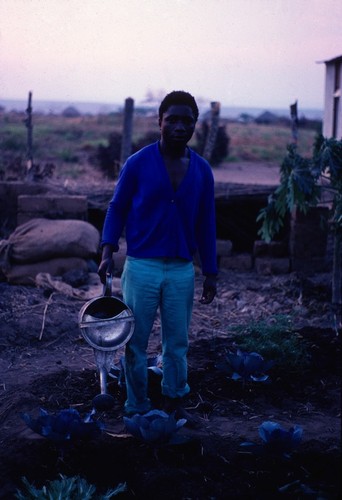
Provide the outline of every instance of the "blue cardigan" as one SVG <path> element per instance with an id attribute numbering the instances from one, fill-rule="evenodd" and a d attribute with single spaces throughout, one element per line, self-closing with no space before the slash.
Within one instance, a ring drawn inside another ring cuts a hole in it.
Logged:
<path id="1" fill-rule="evenodd" d="M 201 157 L 191 149 L 188 169 L 176 192 L 172 186 L 157 142 L 146 147 L 129 157 L 122 169 L 106 214 L 101 245 L 108 244 L 114 245 L 114 251 L 119 250 L 118 242 L 125 226 L 126 228 L 127 255 L 139 258 L 182 258 L 191 261 L 198 249 L 202 265 L 202 274 L 217 274 L 215 205 L 214 194 L 214 180 L 210 165 Z"/>

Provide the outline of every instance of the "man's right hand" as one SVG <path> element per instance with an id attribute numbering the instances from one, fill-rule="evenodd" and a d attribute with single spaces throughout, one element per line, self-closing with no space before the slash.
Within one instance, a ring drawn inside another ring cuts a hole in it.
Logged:
<path id="1" fill-rule="evenodd" d="M 103 259 L 101 261 L 98 268 L 98 273 L 102 284 L 106 284 L 106 275 L 108 271 L 112 268 L 114 268 L 114 262 L 112 258 L 110 256 L 109 258 Z"/>
<path id="2" fill-rule="evenodd" d="M 98 268 L 98 274 L 100 278 L 102 284 L 106 284 L 106 275 L 108 272 L 112 273 L 114 269 L 113 248 L 109 245 L 105 245 L 103 248 L 101 261 Z"/>

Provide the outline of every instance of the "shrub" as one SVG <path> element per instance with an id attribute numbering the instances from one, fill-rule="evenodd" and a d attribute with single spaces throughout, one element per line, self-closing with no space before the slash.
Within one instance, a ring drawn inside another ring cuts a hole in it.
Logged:
<path id="1" fill-rule="evenodd" d="M 160 133 L 157 131 L 147 131 L 144 136 L 139 139 L 138 140 L 133 146 L 133 152 L 135 152 L 146 146 L 159 140 L 160 138 Z"/>
<path id="2" fill-rule="evenodd" d="M 119 166 L 121 150 L 122 136 L 119 132 L 112 132 L 108 138 L 108 146 L 99 145 L 97 151 L 97 159 L 103 172 L 110 178 L 112 179 L 116 178 L 119 170 Z"/>

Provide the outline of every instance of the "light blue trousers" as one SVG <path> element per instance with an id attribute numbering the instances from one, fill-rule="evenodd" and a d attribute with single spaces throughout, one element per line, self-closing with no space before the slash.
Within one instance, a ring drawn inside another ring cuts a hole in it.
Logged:
<path id="1" fill-rule="evenodd" d="M 146 412 L 152 407 L 148 397 L 147 350 L 149 338 L 157 311 L 159 306 L 161 321 L 162 349 L 163 363 L 162 394 L 173 398 L 185 396 L 190 390 L 187 380 L 188 331 L 192 313 L 194 294 L 194 270 L 193 263 L 179 259 L 144 259 L 127 257 L 121 280 L 124 301 L 133 312 L 135 319 L 135 329 L 133 335 L 127 344 L 125 352 L 127 399 L 125 405 L 125 410 L 130 413 L 138 412 L 142 413 Z"/>

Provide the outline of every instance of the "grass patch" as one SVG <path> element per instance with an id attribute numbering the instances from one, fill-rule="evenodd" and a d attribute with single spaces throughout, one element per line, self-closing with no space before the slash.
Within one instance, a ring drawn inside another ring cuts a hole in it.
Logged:
<path id="1" fill-rule="evenodd" d="M 2 132 L 2 137 L 0 141 L 0 147 L 3 152 L 16 152 L 16 153 L 25 151 L 27 139 L 25 130 L 22 126 L 18 125 L 13 125 L 5 128 Z"/>
<path id="2" fill-rule="evenodd" d="M 293 328 L 292 322 L 290 317 L 285 315 L 275 315 L 268 321 L 264 321 L 252 322 L 246 325 L 234 327 L 232 331 L 234 341 L 239 348 L 243 351 L 250 352 L 256 352 L 263 356 L 266 360 L 274 360 L 277 367 L 281 370 L 295 372 L 301 371 L 305 367 L 309 365 L 310 359 L 306 346 L 301 337 Z"/>
<path id="3" fill-rule="evenodd" d="M 288 144 L 292 142 L 291 129 L 283 125 L 267 125 L 232 123 L 226 124 L 228 134 L 230 137 L 230 151 L 227 160 L 231 162 L 252 161 L 266 161 L 280 164 L 286 154 Z M 311 129 L 299 129 L 298 153 L 304 156 L 312 156 L 312 148 L 317 132 Z"/>

